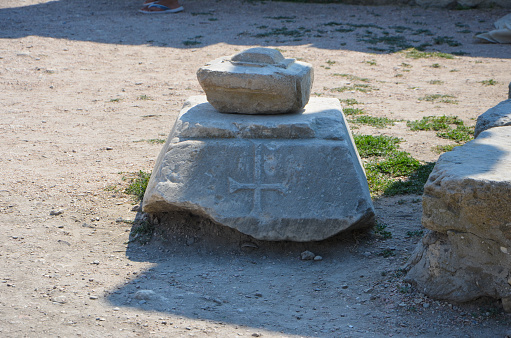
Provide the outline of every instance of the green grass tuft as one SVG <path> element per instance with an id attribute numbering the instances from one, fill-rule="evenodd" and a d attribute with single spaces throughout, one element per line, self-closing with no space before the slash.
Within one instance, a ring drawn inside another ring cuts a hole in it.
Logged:
<path id="1" fill-rule="evenodd" d="M 415 48 L 412 48 L 405 50 L 402 52 L 406 55 L 404 56 L 415 59 L 426 58 L 437 58 L 454 59 L 454 56 L 451 54 L 439 52 L 433 52 L 419 51 L 419 50 Z"/>
<path id="2" fill-rule="evenodd" d="M 460 125 L 453 129 L 443 132 L 438 132 L 437 135 L 439 137 L 452 140 L 458 143 L 464 143 L 473 139 L 474 129 L 473 127 L 469 127 L 462 125 Z"/>
<path id="3" fill-rule="evenodd" d="M 384 174 L 389 174 L 392 176 L 406 176 L 410 175 L 421 166 L 420 162 L 412 157 L 411 157 L 409 153 L 403 151 L 399 151 L 392 154 L 388 157 L 383 160 L 378 162 L 368 163 L 367 167 L 371 168 L 372 170 L 376 170 Z"/>
<path id="4" fill-rule="evenodd" d="M 357 147 L 360 156 L 364 158 L 370 157 L 385 156 L 397 150 L 398 145 L 402 140 L 396 137 L 387 136 L 379 135 L 381 136 L 366 135 L 354 134 L 354 141 Z"/>
<path id="5" fill-rule="evenodd" d="M 376 117 L 365 115 L 361 116 L 359 116 L 351 120 L 350 121 L 350 122 L 358 124 L 363 124 L 371 126 L 378 128 L 384 128 L 388 126 L 393 126 L 396 121 L 397 120 L 386 118 L 388 117 Z"/>
<path id="6" fill-rule="evenodd" d="M 453 100 L 451 99 L 456 97 L 455 96 L 449 95 L 443 94 L 445 95 L 439 94 L 430 94 L 423 97 L 419 98 L 420 101 L 437 102 L 456 104 L 459 102 L 457 100 Z"/>
<path id="7" fill-rule="evenodd" d="M 399 195 L 404 194 L 422 194 L 424 190 L 424 186 L 427 181 L 430 174 L 434 167 L 435 163 L 428 163 L 417 168 L 414 172 L 410 174 L 408 178 L 403 180 L 400 179 L 389 184 L 384 190 L 384 195 L 389 196 Z"/>
<path id="8" fill-rule="evenodd" d="M 126 194 L 133 195 L 137 201 L 141 201 L 143 199 L 151 174 L 152 173 L 147 173 L 141 170 L 132 178 L 129 178 L 130 182 L 129 186 L 124 191 Z"/>
<path id="9" fill-rule="evenodd" d="M 499 83 L 493 79 L 488 79 L 490 80 L 485 80 L 481 81 L 482 84 L 486 86 L 495 85 Z"/>
<path id="10" fill-rule="evenodd" d="M 364 113 L 363 109 L 358 108 L 348 107 L 343 109 L 343 113 L 348 116 L 359 115 Z"/>
<path id="11" fill-rule="evenodd" d="M 347 91 L 356 91 L 365 92 L 363 93 L 369 92 L 375 89 L 371 86 L 367 84 L 352 84 L 354 85 L 334 88 L 331 89 L 332 92 L 339 92 L 341 93 Z"/>
<path id="12" fill-rule="evenodd" d="M 423 130 L 432 130 L 436 131 L 449 129 L 450 125 L 464 125 L 463 121 L 456 116 L 447 116 L 443 115 L 441 116 L 428 116 L 424 117 L 420 120 L 416 121 L 408 121 L 407 125 L 412 131 Z"/>
<path id="13" fill-rule="evenodd" d="M 342 103 L 344 103 L 348 106 L 356 105 L 357 104 L 362 104 L 360 103 L 355 99 L 340 99 L 338 100 Z"/>

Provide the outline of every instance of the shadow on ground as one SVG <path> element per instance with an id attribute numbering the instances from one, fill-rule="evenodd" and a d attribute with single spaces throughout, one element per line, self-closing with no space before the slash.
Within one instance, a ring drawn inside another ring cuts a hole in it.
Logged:
<path id="1" fill-rule="evenodd" d="M 502 15 L 502 10 L 479 10 L 459 11 L 393 6 L 358 6 L 338 4 L 325 4 L 243 1 L 222 1 L 190 0 L 185 3 L 186 12 L 170 15 L 144 15 L 137 11 L 141 5 L 142 0 L 105 0 L 101 1 L 69 0 L 59 0 L 33 5 L 0 9 L 0 38 L 9 39 L 21 38 L 33 35 L 52 38 L 126 45 L 143 45 L 179 48 L 199 48 L 214 44 L 223 43 L 235 45 L 290 46 L 309 46 L 326 49 L 336 49 L 375 53 L 391 53 L 413 47 L 461 55 L 490 57 L 509 58 L 508 46 L 477 43 L 473 37 L 476 33 L 492 29 L 492 23 Z M 393 20 L 387 19 L 391 12 Z M 452 36 L 455 31 L 458 37 Z"/>
<path id="2" fill-rule="evenodd" d="M 311 336 L 348 333 L 350 323 L 357 321 L 357 327 L 369 329 L 374 318 L 369 315 L 361 319 L 352 308 L 369 301 L 371 294 L 362 292 L 363 287 L 370 288 L 371 281 L 378 277 L 385 265 L 376 270 L 368 267 L 373 264 L 358 264 L 360 248 L 371 242 L 371 233 L 364 231 L 343 234 L 322 242 L 304 243 L 258 241 L 235 230 L 214 224 L 204 219 L 185 213 L 177 213 L 170 215 L 158 215 L 150 222 L 143 221 L 132 228 L 127 254 L 131 260 L 156 263 L 154 267 L 135 277 L 127 284 L 112 292 L 108 299 L 114 306 L 139 308 L 146 311 L 158 311 L 195 319 L 214 321 L 249 327 L 255 332 L 262 330 Z M 307 250 L 322 256 L 321 260 L 300 260 L 300 253 Z M 348 285 L 356 275 L 357 285 Z M 307 323 L 308 329 L 304 333 L 303 322 Z M 154 219 L 160 224 L 154 229 Z M 374 316 L 381 311 L 375 309 Z M 359 332 L 372 333 L 365 330 Z"/>

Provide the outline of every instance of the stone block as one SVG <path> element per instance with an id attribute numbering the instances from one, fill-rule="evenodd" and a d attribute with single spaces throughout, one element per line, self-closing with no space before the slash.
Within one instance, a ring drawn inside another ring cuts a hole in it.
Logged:
<path id="1" fill-rule="evenodd" d="M 419 290 L 431 297 L 460 302 L 468 301 L 484 296 L 500 299 L 511 296 L 511 127 L 501 127 L 487 130 L 481 133 L 478 138 L 441 156 L 434 168 L 424 189 L 422 222 L 425 228 L 432 230 L 419 244 L 408 264 L 408 280 L 416 284 Z"/>
<path id="2" fill-rule="evenodd" d="M 374 211 L 364 171 L 338 100 L 313 98 L 301 113 L 272 116 L 220 114 L 203 96 L 191 97 L 182 110 L 169 137 L 158 158 L 143 200 L 143 211 L 150 213 L 160 213 L 182 210 L 206 217 L 218 223 L 238 230 L 257 239 L 266 240 L 316 241 L 325 239 L 345 230 L 372 226 L 374 222 Z"/>
<path id="3" fill-rule="evenodd" d="M 209 101 L 219 112 L 226 113 L 255 114 L 278 114 L 295 112 L 303 108 L 308 102 L 313 81 L 313 70 L 311 65 L 306 63 L 284 58 L 280 52 L 274 49 L 257 47 L 249 49 L 231 57 L 223 57 L 215 60 L 198 70 L 197 75 L 198 80 L 205 92 Z"/>
<path id="4" fill-rule="evenodd" d="M 485 130 L 492 128 L 504 126 L 511 126 L 511 99 L 508 99 L 491 108 L 477 118 L 477 121 L 474 133 L 474 137 L 478 137 L 479 134 Z"/>

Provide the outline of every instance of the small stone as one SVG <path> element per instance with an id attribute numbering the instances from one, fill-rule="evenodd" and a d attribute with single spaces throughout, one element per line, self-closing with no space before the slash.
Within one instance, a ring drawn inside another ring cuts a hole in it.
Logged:
<path id="1" fill-rule="evenodd" d="M 106 321 L 106 319 L 102 317 L 99 317 L 95 319 L 98 321 Z"/>
<path id="2" fill-rule="evenodd" d="M 315 254 L 310 251 L 306 250 L 307 251 L 302 252 L 300 256 L 301 258 L 301 260 L 315 260 L 313 259 L 317 256 Z"/>
<path id="3" fill-rule="evenodd" d="M 131 211 L 136 212 L 138 212 L 140 209 L 140 205 L 136 205 L 132 207 Z"/>
<path id="4" fill-rule="evenodd" d="M 155 292 L 151 290 L 140 290 L 135 293 L 134 298 L 138 300 L 148 300 L 155 299 L 157 296 Z"/>
<path id="5" fill-rule="evenodd" d="M 261 334 L 259 333 L 254 333 L 253 332 L 252 337 L 261 337 Z"/>
<path id="6" fill-rule="evenodd" d="M 504 311 L 508 313 L 510 313 L 511 311 L 511 297 L 503 297 L 502 299 L 502 303 Z"/>
<path id="7" fill-rule="evenodd" d="M 121 217 L 120 217 L 118 218 L 117 218 L 115 222 L 117 223 L 121 223 L 125 220 Z"/>
<path id="8" fill-rule="evenodd" d="M 113 150 L 113 148 L 111 147 L 107 147 L 104 149 L 109 150 Z"/>
<path id="9" fill-rule="evenodd" d="M 55 216 L 63 214 L 65 212 L 61 209 L 57 210 L 51 210 L 50 213 L 51 216 Z"/>
<path id="10" fill-rule="evenodd" d="M 348 287 L 348 285 L 344 285 L 340 288 L 345 289 L 349 288 Z"/>
<path id="11" fill-rule="evenodd" d="M 423 306 L 423 308 L 429 308 L 430 306 L 430 304 L 428 303 L 424 303 Z"/>
<path id="12" fill-rule="evenodd" d="M 98 299 L 98 296 L 90 296 L 89 298 L 92 300 L 94 300 Z"/>
<path id="13" fill-rule="evenodd" d="M 399 306 L 401 307 L 405 307 L 408 305 L 405 303 L 400 303 Z"/>
<path id="14" fill-rule="evenodd" d="M 57 296 L 52 299 L 53 302 L 62 304 L 67 303 L 67 299 L 66 296 Z"/>
<path id="15" fill-rule="evenodd" d="M 116 307 L 111 310 L 115 311 L 119 311 L 121 309 L 118 307 Z"/>
<path id="16" fill-rule="evenodd" d="M 99 265 L 100 264 L 99 260 L 94 260 L 91 264 Z"/>
<path id="17" fill-rule="evenodd" d="M 314 261 L 319 261 L 323 260 L 323 257 L 318 255 L 314 257 Z"/>

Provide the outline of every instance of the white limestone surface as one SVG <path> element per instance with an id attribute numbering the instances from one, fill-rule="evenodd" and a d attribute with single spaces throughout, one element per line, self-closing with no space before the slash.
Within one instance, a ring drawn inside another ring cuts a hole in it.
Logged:
<path id="1" fill-rule="evenodd" d="M 423 226 L 431 231 L 420 243 L 408 264 L 410 269 L 407 278 L 416 284 L 419 290 L 431 297 L 460 302 L 472 300 L 483 296 L 505 299 L 511 296 L 511 127 L 499 127 L 484 131 L 476 139 L 441 156 L 438 161 L 425 186 L 423 200 Z"/>
<path id="2" fill-rule="evenodd" d="M 311 65 L 304 62 L 300 62 L 293 59 L 285 59 L 279 51 L 269 48 L 256 47 L 244 51 L 230 57 L 223 57 L 212 61 L 198 70 L 197 75 L 198 80 L 205 92 L 210 103 L 219 111 L 225 113 L 254 114 L 280 114 L 298 111 L 304 107 L 308 102 L 313 81 L 313 69 Z"/>
<path id="3" fill-rule="evenodd" d="M 325 239 L 345 230 L 371 226 L 374 222 L 374 211 L 364 171 L 338 100 L 315 98 L 300 113 L 268 116 L 220 114 L 209 104 L 204 96 L 191 97 L 182 110 L 160 154 L 149 182 L 143 202 L 143 211 L 150 213 L 171 212 L 175 210 L 185 210 L 205 217 L 258 239 L 269 240 L 313 241 Z"/>

